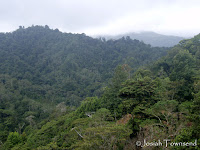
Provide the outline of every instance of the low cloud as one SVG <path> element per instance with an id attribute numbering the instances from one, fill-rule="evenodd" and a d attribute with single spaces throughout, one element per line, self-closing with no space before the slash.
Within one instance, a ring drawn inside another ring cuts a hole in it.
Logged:
<path id="1" fill-rule="evenodd" d="M 142 0 L 138 1 L 134 0 L 108 0 L 110 1 L 102 0 L 52 0 L 5 0 L 7 1 L 0 0 L 0 32 L 7 32 L 15 30 L 18 26 L 22 25 L 26 27 L 33 25 L 48 25 L 52 28 L 57 28 L 64 32 L 86 33 L 90 35 L 99 34 L 117 34 L 127 32 L 152 31 L 165 34 L 170 34 L 186 36 L 190 36 L 198 33 L 200 28 L 199 13 L 200 15 L 200 1 L 196 0 L 166 0 L 162 1 L 158 0 Z"/>

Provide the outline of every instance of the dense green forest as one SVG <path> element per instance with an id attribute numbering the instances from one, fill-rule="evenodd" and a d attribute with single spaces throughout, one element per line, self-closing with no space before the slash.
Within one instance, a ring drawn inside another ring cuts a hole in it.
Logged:
<path id="1" fill-rule="evenodd" d="M 151 142 L 165 139 L 169 139 L 172 142 L 195 142 L 197 139 L 198 146 L 181 146 L 167 147 L 170 149 L 198 149 L 200 138 L 200 67 L 200 34 L 189 40 L 184 40 L 169 50 L 168 48 L 152 47 L 137 40 L 133 40 L 128 37 L 124 37 L 118 40 L 94 39 L 83 34 L 79 34 L 63 33 L 56 29 L 52 30 L 47 26 L 34 26 L 27 28 L 21 27 L 17 30 L 11 33 L 0 33 L 0 40 L 0 149 L 7 150 L 30 150 L 34 149 L 41 150 L 60 150 L 69 149 L 85 150 L 89 149 L 93 150 L 98 149 L 124 149 L 129 150 L 142 148 L 140 146 L 136 146 L 136 142 L 146 140 Z M 153 147 L 153 149 L 161 149 L 164 147 Z"/>

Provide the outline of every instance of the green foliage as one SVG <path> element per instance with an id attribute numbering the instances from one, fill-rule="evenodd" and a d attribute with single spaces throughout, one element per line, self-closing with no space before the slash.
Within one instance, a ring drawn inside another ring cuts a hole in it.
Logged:
<path id="1" fill-rule="evenodd" d="M 112 72 L 118 65 L 127 63 L 127 64 L 135 69 L 142 65 L 157 59 L 166 54 L 166 48 L 153 48 L 143 43 L 136 40 L 126 39 L 103 41 L 99 39 L 94 39 L 83 34 L 78 34 L 64 33 L 40 26 L 34 26 L 26 28 L 21 28 L 11 33 L 1 34 L 0 43 L 0 74 L 9 74 L 11 77 L 16 79 L 12 81 L 12 87 L 15 89 L 20 89 L 21 95 L 29 97 L 27 98 L 45 100 L 49 102 L 56 103 L 62 102 L 64 100 L 69 105 L 79 106 L 81 100 L 90 96 L 100 96 L 102 93 L 101 89 L 108 81 L 112 76 Z M 129 57 L 134 58 L 136 63 L 129 61 Z M 23 80 L 21 87 L 18 80 Z"/>
<path id="2" fill-rule="evenodd" d="M 23 142 L 23 139 L 21 135 L 17 132 L 10 132 L 8 136 L 7 140 L 4 145 L 3 149 L 10 149 L 19 144 Z"/>
<path id="3" fill-rule="evenodd" d="M 62 148 L 59 148 L 57 144 L 53 142 L 50 143 L 45 146 L 38 147 L 37 150 L 62 150 Z"/>
<path id="4" fill-rule="evenodd" d="M 130 74 L 131 68 L 127 65 L 126 64 L 122 66 L 121 65 L 116 68 L 115 71 L 113 78 L 112 77 L 111 82 L 107 88 L 105 88 L 104 92 L 101 98 L 99 99 L 101 108 L 106 108 L 110 110 L 115 116 L 115 118 L 120 116 L 121 113 L 119 107 L 118 107 L 121 102 L 121 98 L 117 96 L 119 91 L 122 87 L 123 82 L 125 82 L 129 77 L 130 79 Z"/>
<path id="5" fill-rule="evenodd" d="M 151 113 L 154 114 L 161 115 L 159 114 L 167 115 L 169 112 L 169 114 L 173 112 L 175 109 L 176 111 L 176 108 L 178 104 L 178 102 L 174 100 L 168 100 L 164 101 L 160 101 L 153 105 L 150 110 Z"/>
<path id="6" fill-rule="evenodd" d="M 171 69 L 170 79 L 173 81 L 177 80 L 181 80 L 183 79 L 187 81 L 188 83 L 192 81 L 192 77 L 193 78 L 195 74 L 194 72 L 195 64 L 195 60 L 191 53 L 188 52 L 190 51 L 184 50 L 180 50 L 178 54 L 175 55 L 171 63 L 173 64 L 173 67 Z"/>
<path id="7" fill-rule="evenodd" d="M 93 117 L 93 118 L 98 119 L 100 119 L 102 121 L 108 121 L 108 120 L 112 121 L 113 119 L 109 110 L 105 108 L 100 108 L 102 109 L 97 110 L 94 116 Z"/>
<path id="8" fill-rule="evenodd" d="M 97 111 L 100 107 L 107 108 L 113 113 L 115 111 L 115 116 L 119 116 L 118 105 L 121 101 L 118 97 L 115 101 L 116 95 L 116 91 L 121 87 L 121 83 L 130 78 L 131 68 L 135 69 L 142 65 L 153 61 L 166 54 L 167 48 L 153 48 L 143 43 L 136 40 L 124 39 L 104 41 L 100 39 L 94 39 L 83 34 L 62 33 L 57 29 L 53 30 L 46 26 L 34 26 L 26 28 L 21 27 L 12 33 L 0 33 L 0 113 L 1 117 L 0 122 L 0 141 L 5 142 L 9 132 L 17 131 L 21 133 L 30 125 L 27 129 L 31 128 L 28 133 L 36 128 L 41 126 L 40 122 L 45 119 L 47 123 L 47 119 L 51 113 L 51 119 L 70 112 L 60 112 L 54 107 L 63 102 L 63 106 L 79 106 L 82 100 L 92 96 L 101 96 L 103 92 L 103 88 L 107 85 L 111 78 L 116 67 L 121 64 L 116 70 L 110 85 L 112 88 L 112 95 L 110 98 L 110 91 L 108 91 L 103 102 L 100 103 L 97 99 L 90 102 L 83 102 L 81 106 L 77 111 L 80 115 L 84 116 L 87 111 Z M 67 109 L 63 107 L 62 110 Z M 114 105 L 112 103 L 116 101 Z"/>
<path id="9" fill-rule="evenodd" d="M 136 140 L 147 139 L 150 141 L 169 138 L 173 141 L 183 141 L 199 139 L 200 132 L 200 128 L 199 124 L 200 120 L 199 114 L 200 98 L 200 78 L 199 73 L 200 55 L 200 48 L 199 35 L 189 40 L 184 40 L 178 45 L 172 48 L 167 55 L 155 63 L 150 65 L 152 61 L 166 54 L 166 48 L 154 48 L 136 40 L 132 40 L 128 37 L 117 40 L 109 40 L 93 39 L 83 34 L 75 34 L 62 33 L 57 30 L 52 30 L 47 26 L 43 27 L 39 26 L 34 26 L 26 29 L 22 27 L 12 33 L 0 34 L 0 140 L 2 149 L 24 150 L 31 149 L 97 149 L 126 149 L 128 148 L 137 149 L 133 146 Z M 148 64 L 150 66 L 144 66 L 138 69 L 140 66 Z"/>
<path id="10" fill-rule="evenodd" d="M 195 94 L 195 96 L 191 110 L 192 110 L 190 117 L 189 117 L 192 122 L 193 122 L 192 131 L 192 136 L 193 140 L 195 138 L 200 139 L 200 114 L 199 116 L 200 112 L 200 92 L 199 92 Z"/>
<path id="11" fill-rule="evenodd" d="M 154 99 L 155 94 L 156 82 L 149 77 L 143 77 L 145 78 L 140 78 L 133 80 L 135 79 L 127 80 L 123 85 L 123 89 L 122 87 L 119 91 L 119 96 L 122 98 L 124 98 L 123 103 L 125 109 L 124 112 L 129 113 L 131 113 L 131 109 L 132 111 L 134 107 L 139 104 L 141 105 L 145 104 L 146 105 L 154 104 L 156 101 L 155 97 Z"/>
<path id="12" fill-rule="evenodd" d="M 128 38 L 124 38 L 117 40 L 112 40 L 106 41 L 99 39 L 94 39 L 83 34 L 62 33 L 57 29 L 53 30 L 46 26 L 33 26 L 26 28 L 22 27 L 11 33 L 0 33 L 0 108 L 1 112 L 0 133 L 1 131 L 0 141 L 6 142 L 6 133 L 16 131 L 22 133 L 29 124 L 33 128 L 37 128 L 42 120 L 47 119 L 51 114 L 51 118 L 64 115 L 69 112 L 59 113 L 54 107 L 61 103 L 69 107 L 73 106 L 78 107 L 83 99 L 90 97 L 101 96 L 104 88 L 111 80 L 110 87 L 116 87 L 112 89 L 112 95 L 116 95 L 116 90 L 121 87 L 121 83 L 130 78 L 131 72 L 140 66 L 151 62 L 166 54 L 167 48 L 154 48 L 139 41 Z M 106 103 L 97 102 L 94 107 L 92 102 L 84 111 L 95 111 L 101 107 L 110 109 L 110 111 L 118 113 L 118 106 L 120 99 L 116 99 L 116 103 L 112 105 L 115 100 L 116 96 L 112 96 L 108 99 L 110 91 L 108 91 L 105 99 Z M 115 69 L 119 64 L 120 66 L 116 70 L 112 82 L 111 78 Z M 79 112 L 83 115 L 85 113 Z M 82 105 L 81 107 L 86 107 Z"/>
<path id="13" fill-rule="evenodd" d="M 86 99 L 82 101 L 81 106 L 76 110 L 78 115 L 81 115 L 82 117 L 86 115 L 84 114 L 87 112 L 93 112 L 100 108 L 99 102 L 97 97 L 87 97 Z"/>
<path id="14" fill-rule="evenodd" d="M 93 149 L 112 149 L 120 145 L 124 145 L 127 137 L 131 134 L 131 131 L 126 129 L 125 126 L 113 125 L 111 126 L 110 125 L 106 126 L 97 128 L 88 128 L 85 130 L 85 134 L 84 138 L 74 145 L 73 145 L 70 147 L 78 150 Z"/>
<path id="15" fill-rule="evenodd" d="M 181 44 L 176 46 L 170 50 L 167 56 L 157 62 L 152 68 L 153 72 L 159 72 L 158 74 L 160 75 L 160 71 L 158 70 L 162 70 L 162 74 L 164 74 L 168 76 L 172 82 L 172 88 L 174 88 L 176 93 L 172 94 L 173 96 L 174 94 L 173 99 L 176 99 L 180 101 L 184 101 L 193 99 L 193 95 L 192 95 L 194 88 L 193 90 L 193 85 L 196 77 L 198 76 L 198 72 L 199 68 L 197 67 L 198 65 L 198 60 L 200 59 L 197 59 L 196 54 L 198 52 L 199 48 L 199 41 L 194 38 L 193 39 L 181 41 L 180 43 Z"/>
<path id="16" fill-rule="evenodd" d="M 110 87 L 112 90 L 116 90 L 112 92 L 117 92 L 121 87 L 123 82 L 127 80 L 129 77 L 130 79 L 130 74 L 131 68 L 127 65 L 126 64 L 122 66 L 121 65 L 117 66 L 117 69 L 116 67 L 115 72 L 111 81 L 113 81 L 110 83 Z"/>
<path id="17" fill-rule="evenodd" d="M 124 87 L 119 91 L 121 97 L 124 97 L 133 98 L 141 102 L 141 101 L 145 100 L 145 101 L 151 97 L 153 95 L 155 87 L 155 83 L 152 79 L 148 77 L 143 77 L 145 78 L 140 78 L 136 80 L 128 80 L 124 83 Z"/>

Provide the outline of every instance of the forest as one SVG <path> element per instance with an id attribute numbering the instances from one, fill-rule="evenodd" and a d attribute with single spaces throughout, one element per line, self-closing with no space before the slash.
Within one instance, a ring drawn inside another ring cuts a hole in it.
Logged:
<path id="1" fill-rule="evenodd" d="M 163 149 L 165 146 L 143 147 L 137 144 L 139 140 L 143 143 L 144 139 L 150 142 L 162 141 L 165 139 L 169 139 L 171 143 L 181 143 L 186 142 L 195 143 L 195 145 L 169 146 L 166 149 L 175 149 L 179 150 L 194 149 L 200 149 L 200 53 L 200 34 L 190 39 L 183 40 L 173 47 L 155 47 L 135 39 L 131 39 L 129 36 L 114 40 L 107 40 L 103 38 L 94 39 L 84 34 L 63 33 L 56 29 L 51 29 L 47 26 L 36 26 L 25 28 L 21 26 L 15 31 L 7 33 L 0 33 L 0 149 L 5 150 L 96 150 L 100 149 L 104 150 Z"/>

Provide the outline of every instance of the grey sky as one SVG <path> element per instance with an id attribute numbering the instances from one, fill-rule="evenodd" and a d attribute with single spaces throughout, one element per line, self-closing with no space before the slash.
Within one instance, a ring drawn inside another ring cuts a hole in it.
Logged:
<path id="1" fill-rule="evenodd" d="M 90 35 L 101 34 L 117 34 L 129 32 L 150 31 L 154 31 L 158 33 L 185 36 L 192 36 L 200 32 L 200 21 L 199 17 L 200 13 L 200 0 L 0 0 L 0 32 L 7 32 L 15 30 L 21 25 L 27 27 L 33 25 L 48 25 L 52 28 L 57 28 L 64 32 L 81 33 L 85 33 Z"/>

